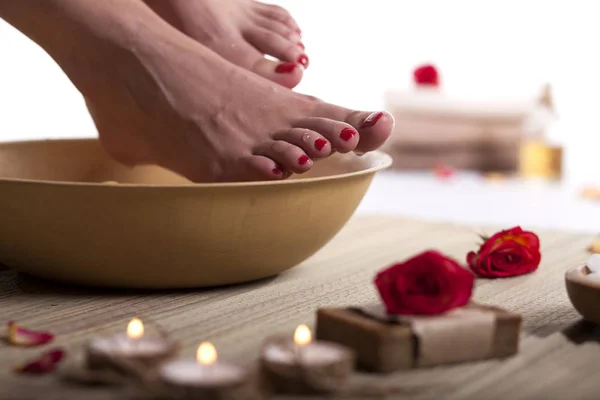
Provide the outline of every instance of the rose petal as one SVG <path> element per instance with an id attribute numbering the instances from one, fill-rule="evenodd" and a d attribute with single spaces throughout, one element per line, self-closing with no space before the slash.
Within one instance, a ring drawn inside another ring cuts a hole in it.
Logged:
<path id="1" fill-rule="evenodd" d="M 64 350 L 58 349 L 54 349 L 44 353 L 38 358 L 34 360 L 29 361 L 22 365 L 15 366 L 13 369 L 15 372 L 23 374 L 45 374 L 54 371 L 59 363 L 64 358 L 65 354 Z"/>
<path id="2" fill-rule="evenodd" d="M 41 331 L 34 331 L 18 326 L 14 321 L 9 321 L 7 325 L 8 329 L 8 341 L 10 344 L 24 346 L 36 346 L 45 344 L 50 342 L 54 339 L 54 335 L 50 333 Z"/>
<path id="3" fill-rule="evenodd" d="M 477 258 L 478 260 L 477 254 L 474 252 L 472 251 L 468 253 L 466 259 L 468 265 L 471 266 L 471 267 L 477 263 Z"/>

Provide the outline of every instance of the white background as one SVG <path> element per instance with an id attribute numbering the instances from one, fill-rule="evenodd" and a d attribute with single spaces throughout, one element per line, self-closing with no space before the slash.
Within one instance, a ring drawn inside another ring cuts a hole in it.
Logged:
<path id="1" fill-rule="evenodd" d="M 521 99 L 536 96 L 545 81 L 552 84 L 560 120 L 560 136 L 567 148 L 566 166 L 568 189 L 554 188 L 570 199 L 568 203 L 542 202 L 535 207 L 538 214 L 544 206 L 544 215 L 534 220 L 541 224 L 546 220 L 576 219 L 576 223 L 553 224 L 565 228 L 600 227 L 598 207 L 576 201 L 574 191 L 579 183 L 600 182 L 600 111 L 600 27 L 597 1 L 591 0 L 535 1 L 531 0 L 281 0 L 272 2 L 287 7 L 304 31 L 304 40 L 311 63 L 298 90 L 344 106 L 365 109 L 377 109 L 383 106 L 383 93 L 389 89 L 402 89 L 411 86 L 411 69 L 423 62 L 434 62 L 441 70 L 443 91 L 452 96 Z M 50 58 L 34 44 L 0 20 L 0 140 L 29 139 L 33 138 L 95 136 L 96 132 L 78 93 Z M 499 196 L 509 196 L 515 203 L 526 204 L 527 195 L 520 189 L 492 189 L 501 192 L 491 192 L 480 184 L 465 183 L 457 188 L 458 208 L 438 206 L 449 211 L 444 214 L 422 205 L 421 197 L 413 197 L 414 206 L 406 208 L 396 198 L 392 203 L 381 187 L 375 187 L 365 201 L 373 209 L 386 208 L 390 212 L 464 220 L 475 214 L 485 223 L 486 210 L 494 207 L 470 204 L 475 192 L 491 201 Z M 394 190 L 408 196 L 399 185 L 407 185 L 417 192 L 413 177 L 399 177 Z M 439 196 L 448 188 L 439 184 L 422 181 Z M 561 208 L 570 207 L 569 218 L 556 217 Z M 556 196 L 555 192 L 543 192 L 537 197 Z"/>

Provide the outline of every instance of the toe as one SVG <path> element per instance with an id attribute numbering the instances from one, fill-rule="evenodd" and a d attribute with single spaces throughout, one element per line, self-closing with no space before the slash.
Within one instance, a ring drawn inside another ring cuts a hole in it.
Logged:
<path id="1" fill-rule="evenodd" d="M 385 143 L 391 134 L 394 124 L 394 119 L 392 115 L 386 112 L 380 111 L 376 112 L 350 112 L 345 121 L 357 128 L 360 134 L 360 140 L 355 151 L 359 153 L 364 153 L 378 149 Z"/>
<path id="2" fill-rule="evenodd" d="M 298 85 L 303 76 L 303 69 L 299 64 L 288 62 L 276 62 L 262 57 L 257 61 L 256 61 L 252 67 L 252 71 L 270 80 L 290 89 Z"/>
<path id="3" fill-rule="evenodd" d="M 244 36 L 246 40 L 260 51 L 264 53 L 272 56 L 282 61 L 294 62 L 302 65 L 306 68 L 309 63 L 308 57 L 304 53 L 304 49 L 298 45 L 298 42 L 289 40 L 282 37 L 273 31 L 258 27 L 249 30 Z"/>
<path id="4" fill-rule="evenodd" d="M 354 127 L 347 123 L 326 118 L 311 117 L 313 118 L 306 118 L 295 122 L 294 127 L 308 129 L 319 133 L 327 139 L 328 139 L 331 144 L 333 149 L 341 153 L 347 153 L 355 149 L 359 142 L 359 137 L 358 133 Z"/>
<path id="5" fill-rule="evenodd" d="M 240 173 L 240 176 L 245 176 L 247 181 L 272 180 L 283 180 L 291 175 L 273 160 L 267 157 L 259 155 L 253 155 L 244 159 L 241 164 L 243 167 L 243 172 Z"/>
<path id="6" fill-rule="evenodd" d="M 302 173 L 307 171 L 312 167 L 313 162 L 300 147 L 283 140 L 271 140 L 258 145 L 254 150 L 254 154 L 270 158 L 285 170 L 297 173 Z"/>
<path id="7" fill-rule="evenodd" d="M 256 19 L 256 24 L 267 30 L 273 31 L 278 34 L 283 38 L 297 44 L 297 45 L 302 46 L 301 41 L 301 37 L 299 33 L 293 28 L 288 24 L 283 23 L 279 21 L 267 18 L 263 16 L 258 16 Z"/>
<path id="8" fill-rule="evenodd" d="M 289 88 L 294 88 L 301 81 L 303 74 L 303 68 L 297 64 L 286 62 L 285 63 L 265 59 L 264 54 L 260 52 L 243 38 L 242 36 L 234 38 L 216 42 L 210 48 L 231 62 L 244 68 L 249 69 L 255 73 L 283 86 Z"/>
<path id="9" fill-rule="evenodd" d="M 266 4 L 255 2 L 257 9 L 258 13 L 265 18 L 277 21 L 287 25 L 291 27 L 296 33 L 301 34 L 301 31 L 298 25 L 286 9 L 276 5 Z"/>
<path id="10" fill-rule="evenodd" d="M 276 140 L 282 140 L 292 144 L 300 148 L 312 159 L 324 158 L 331 154 L 332 146 L 328 140 L 317 132 L 308 129 L 298 128 L 294 128 L 287 130 L 281 131 L 271 136 Z"/>
<path id="11" fill-rule="evenodd" d="M 382 146 L 390 136 L 394 125 L 394 119 L 391 114 L 382 111 L 374 112 L 362 112 L 349 110 L 344 108 L 325 103 L 321 103 L 315 110 L 315 115 L 335 120 L 344 121 L 359 131 L 360 139 L 355 150 L 358 153 L 364 153 L 375 150 Z"/>

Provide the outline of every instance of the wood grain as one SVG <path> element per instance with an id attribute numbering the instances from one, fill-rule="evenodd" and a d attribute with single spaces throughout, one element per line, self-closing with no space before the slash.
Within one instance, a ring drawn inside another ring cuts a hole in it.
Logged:
<path id="1" fill-rule="evenodd" d="M 374 302 L 377 296 L 371 281 L 378 270 L 425 249 L 436 248 L 461 261 L 468 251 L 475 249 L 479 234 L 492 234 L 495 228 L 457 226 L 453 224 L 434 224 L 405 219 L 382 217 L 356 217 L 325 248 L 303 264 L 277 277 L 245 285 L 204 290 L 164 291 L 107 291 L 57 285 L 27 277 L 10 270 L 0 272 L 0 321 L 14 320 L 33 329 L 48 330 L 58 335 L 53 345 L 68 348 L 68 360 L 76 359 L 83 345 L 93 336 L 125 331 L 129 319 L 136 316 L 145 321 L 158 323 L 182 344 L 182 355 L 192 357 L 200 341 L 209 340 L 215 344 L 221 359 L 253 364 L 264 338 L 280 332 L 292 334 L 295 327 L 302 322 L 313 326 L 317 307 L 343 307 Z M 542 245 L 542 263 L 538 271 L 530 275 L 510 279 L 477 281 L 475 301 L 509 310 L 523 315 L 523 330 L 519 354 L 506 360 L 496 360 L 423 370 L 413 370 L 388 376 L 358 375 L 353 379 L 356 384 L 394 385 L 409 391 L 411 399 L 443 398 L 448 399 L 594 399 L 600 389 L 600 372 L 596 366 L 600 355 L 597 332 L 593 326 L 580 322 L 580 317 L 568 301 L 564 281 L 564 272 L 569 268 L 583 264 L 589 255 L 586 251 L 592 236 L 543 231 L 539 233 Z M 44 349 L 21 349 L 0 343 L 0 399 L 14 400 L 29 399 L 120 399 L 118 390 L 84 389 L 59 382 L 54 376 L 32 377 L 15 376 L 10 370 L 11 366 L 36 355 Z"/>

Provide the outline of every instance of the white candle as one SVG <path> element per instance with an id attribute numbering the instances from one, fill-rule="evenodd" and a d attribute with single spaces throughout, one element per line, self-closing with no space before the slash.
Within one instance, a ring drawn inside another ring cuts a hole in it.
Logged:
<path id="1" fill-rule="evenodd" d="M 94 338 L 90 343 L 90 349 L 97 352 L 113 356 L 119 356 L 148 355 L 148 356 L 161 354 L 168 350 L 170 345 L 163 340 L 156 338 L 152 338 L 142 337 L 138 339 L 133 339 L 126 335 L 117 335 L 110 337 Z"/>
<path id="2" fill-rule="evenodd" d="M 280 364 L 294 364 L 298 363 L 308 366 L 321 366 L 339 362 L 346 357 L 346 353 L 342 348 L 326 342 L 312 341 L 312 336 L 309 329 L 304 325 L 300 325 L 296 330 L 294 336 L 294 343 L 287 346 L 280 344 L 272 344 L 267 346 L 264 350 L 263 358 L 268 362 Z"/>
<path id="3" fill-rule="evenodd" d="M 162 380 L 175 386 L 182 386 L 202 388 L 235 386 L 244 382 L 247 377 L 247 373 L 242 367 L 232 364 L 217 361 L 217 355 L 216 350 L 212 344 L 205 342 L 200 345 L 197 352 L 196 360 L 190 359 L 178 360 L 166 363 L 160 368 L 160 376 Z"/>
<path id="4" fill-rule="evenodd" d="M 264 359 L 270 362 L 289 365 L 297 363 L 308 366 L 322 366 L 338 362 L 344 357 L 345 353 L 340 349 L 331 345 L 317 341 L 302 347 L 298 348 L 296 352 L 292 352 L 282 346 L 273 344 L 266 347 L 264 351 Z"/>
<path id="5" fill-rule="evenodd" d="M 116 335 L 109 337 L 104 337 L 94 338 L 89 345 L 89 349 L 97 354 L 101 354 L 112 357 L 117 357 L 121 356 L 128 357 L 133 357 L 137 356 L 150 357 L 159 356 L 171 351 L 173 345 L 163 339 L 144 336 L 144 326 L 140 319 L 134 318 L 129 323 L 127 329 L 127 334 Z"/>
<path id="6" fill-rule="evenodd" d="M 292 394 L 319 394 L 336 392 L 344 384 L 354 369 L 354 355 L 350 350 L 335 343 L 320 341 L 312 341 L 312 335 L 307 325 L 301 325 L 296 328 L 293 340 L 280 337 L 274 337 L 266 342 L 261 355 L 261 372 L 275 392 Z"/>

